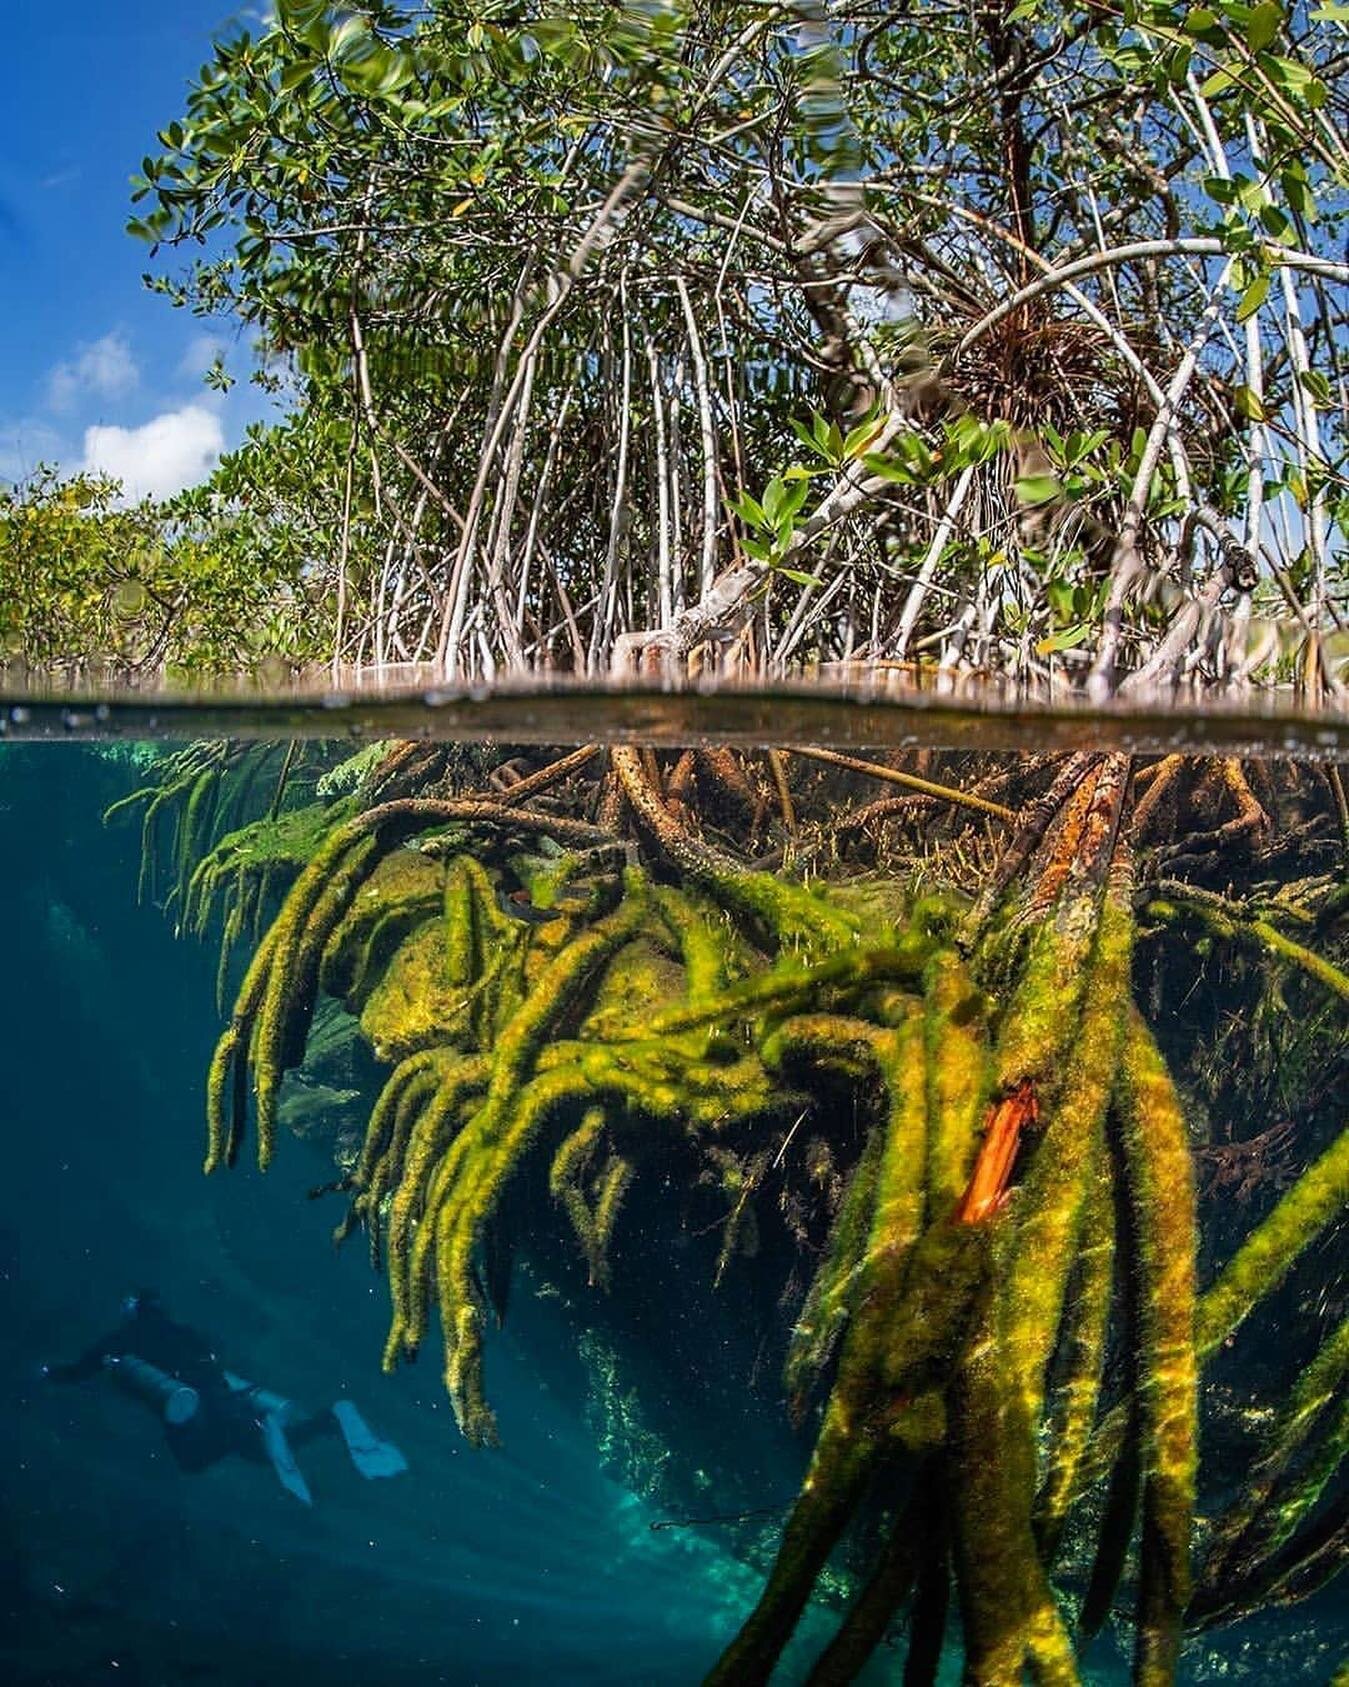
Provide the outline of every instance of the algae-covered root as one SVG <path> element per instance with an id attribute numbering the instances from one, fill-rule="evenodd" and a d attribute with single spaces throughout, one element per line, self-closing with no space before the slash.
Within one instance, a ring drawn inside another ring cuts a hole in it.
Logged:
<path id="1" fill-rule="evenodd" d="M 839 1365 L 805 1481 L 785 1527 L 775 1562 L 757 1605 L 707 1678 L 708 1685 L 767 1682 L 806 1605 L 817 1579 L 889 1445 L 881 1409 L 887 1400 L 880 1363 L 909 1252 L 922 1222 L 926 1138 L 926 1078 L 921 1018 L 913 1011 L 897 1030 L 879 1034 L 872 1048 L 887 1097 L 887 1114 L 865 1244 L 856 1266 L 856 1311 L 843 1342 Z"/>
<path id="2" fill-rule="evenodd" d="M 1195 1265 L 1197 1247 L 1193 1174 L 1183 1115 L 1169 1072 L 1152 1036 L 1137 1013 L 1131 1013 L 1121 1074 L 1119 1114 L 1137 1289 L 1142 1475 L 1142 1510 L 1135 1678 L 1141 1687 L 1164 1687 L 1175 1678 L 1183 1617 L 1192 1593 L 1190 1560 L 1198 1455 L 1198 1365 L 1195 1337 Z"/>

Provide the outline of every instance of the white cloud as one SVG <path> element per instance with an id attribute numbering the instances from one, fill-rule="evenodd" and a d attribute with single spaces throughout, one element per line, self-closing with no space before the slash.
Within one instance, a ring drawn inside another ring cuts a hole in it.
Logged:
<path id="1" fill-rule="evenodd" d="M 177 372 L 179 377 L 200 383 L 206 373 L 217 359 L 223 359 L 229 348 L 226 339 L 219 335 L 204 333 L 193 336 L 178 365 Z"/>
<path id="2" fill-rule="evenodd" d="M 164 498 L 208 477 L 226 445 L 221 419 L 204 405 L 194 404 L 160 414 L 141 427 L 94 426 L 85 430 L 83 470 L 93 473 L 104 473 L 122 482 L 124 497 L 131 502 L 143 497 Z"/>
<path id="3" fill-rule="evenodd" d="M 92 343 L 82 346 L 74 357 L 57 365 L 50 374 L 48 384 L 48 401 L 52 409 L 64 412 L 86 397 L 115 397 L 130 391 L 139 381 L 139 371 L 125 336 L 115 331 Z"/>

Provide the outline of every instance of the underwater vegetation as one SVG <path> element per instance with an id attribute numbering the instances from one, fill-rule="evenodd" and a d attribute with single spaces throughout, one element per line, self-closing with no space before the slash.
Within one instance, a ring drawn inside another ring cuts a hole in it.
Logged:
<path id="1" fill-rule="evenodd" d="M 381 1076 L 359 1140 L 325 1190 L 346 1200 L 337 1239 L 363 1231 L 392 1301 L 384 1367 L 414 1359 L 435 1335 L 458 1426 L 474 1446 L 496 1441 L 486 1356 L 490 1327 L 505 1316 L 513 1253 L 530 1245 L 513 1191 L 545 1187 L 596 1292 L 622 1293 L 612 1247 L 631 1190 L 648 1177 L 704 1186 L 720 1205 L 715 1280 L 735 1271 L 773 1274 L 782 1400 L 811 1447 L 757 1604 L 706 1678 L 713 1683 L 767 1683 L 832 1562 L 846 1563 L 850 1595 L 809 1681 L 850 1682 L 882 1641 L 903 1634 L 905 1687 L 933 1681 L 950 1631 L 974 1687 L 1082 1681 L 1084 1651 L 1107 1621 L 1130 1625 L 1137 1683 L 1173 1682 L 1184 1636 L 1314 1594 L 1349 1558 L 1349 1284 L 1322 1281 L 1314 1315 L 1286 1298 L 1302 1267 L 1342 1241 L 1349 1190 L 1349 893 L 1337 784 L 1308 769 L 1086 753 L 943 762 L 586 747 L 555 757 L 388 742 L 341 761 L 315 747 L 198 745 L 164 758 L 126 805 L 145 815 L 145 890 L 167 862 L 166 902 L 182 930 L 220 931 L 222 995 L 253 944 L 207 1078 L 207 1171 L 234 1164 L 250 1137 L 266 1168 L 288 1123 L 288 1076 L 304 1069 L 317 1014 L 344 1013 Z M 1201 1488 L 1208 1437 L 1199 1385 L 1210 1370 L 1238 1376 L 1257 1432 L 1240 1483 Z M 1277 1305 L 1295 1369 L 1265 1400 L 1242 1370 L 1242 1334 Z M 1237 1100 L 1271 1128 L 1239 1140 L 1221 1122 Z"/>

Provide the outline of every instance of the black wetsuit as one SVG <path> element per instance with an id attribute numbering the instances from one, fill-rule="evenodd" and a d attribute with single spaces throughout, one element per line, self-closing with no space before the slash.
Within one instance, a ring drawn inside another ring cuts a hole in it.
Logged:
<path id="1" fill-rule="evenodd" d="M 252 1388 L 231 1388 L 224 1368 L 201 1332 L 169 1316 L 157 1299 L 148 1296 L 137 1298 L 121 1322 L 71 1363 L 48 1367 L 47 1376 L 57 1382 L 79 1382 L 113 1369 L 109 1362 L 129 1357 L 141 1359 L 196 1392 L 199 1408 L 183 1422 L 174 1422 L 159 1414 L 170 1453 L 181 1468 L 194 1473 L 233 1453 L 259 1462 L 267 1459 L 260 1431 L 261 1412 Z M 287 1427 L 288 1438 L 296 1445 L 337 1428 L 330 1414 L 323 1413 Z"/>

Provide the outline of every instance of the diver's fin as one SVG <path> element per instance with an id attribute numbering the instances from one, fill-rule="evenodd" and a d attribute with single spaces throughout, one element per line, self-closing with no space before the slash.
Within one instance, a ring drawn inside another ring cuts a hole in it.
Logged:
<path id="1" fill-rule="evenodd" d="M 407 1461 L 399 1449 L 391 1443 L 378 1438 L 369 1427 L 353 1403 L 343 1400 L 333 1404 L 332 1412 L 340 1428 L 353 1464 L 361 1475 L 369 1479 L 395 1476 L 408 1470 Z"/>
<path id="2" fill-rule="evenodd" d="M 269 1413 L 258 1420 L 265 1448 L 280 1482 L 294 1497 L 307 1506 L 312 1506 L 313 1500 L 307 1483 L 293 1456 L 278 1414 Z"/>

